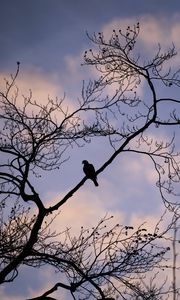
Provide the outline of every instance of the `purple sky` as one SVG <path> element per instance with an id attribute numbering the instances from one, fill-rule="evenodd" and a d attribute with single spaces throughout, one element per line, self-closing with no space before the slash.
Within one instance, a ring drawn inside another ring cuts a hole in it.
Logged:
<path id="1" fill-rule="evenodd" d="M 108 33 L 114 27 L 125 27 L 139 21 L 141 26 L 140 42 L 143 55 L 150 56 L 158 42 L 167 47 L 174 43 L 180 51 L 180 2 L 165 0 L 138 0 L 132 1 L 110 0 L 33 0 L 29 1 L 19 0 L 1 0 L 0 31 L 0 79 L 15 71 L 17 61 L 21 61 L 21 69 L 18 83 L 22 94 L 27 94 L 29 89 L 32 89 L 34 97 L 42 102 L 49 95 L 53 97 L 62 97 L 65 91 L 69 105 L 74 107 L 77 99 L 81 94 L 82 80 L 94 75 L 87 67 L 81 66 L 83 58 L 83 51 L 91 47 L 85 31 L 90 33 L 102 31 Z M 148 221 L 150 226 L 155 223 L 164 211 L 164 207 L 160 197 L 159 192 L 155 185 L 156 177 L 152 164 L 147 158 L 131 154 L 127 158 L 127 153 L 118 157 L 111 166 L 101 173 L 98 179 L 99 186 L 96 190 L 91 182 L 87 181 L 81 189 L 62 209 L 62 213 L 54 226 L 64 227 L 72 225 L 72 229 L 76 234 L 81 225 L 90 226 L 96 222 L 107 213 L 115 215 L 119 223 L 126 224 L 140 225 L 143 221 Z M 60 198 L 83 178 L 81 160 L 86 159 L 93 163 L 96 168 L 100 167 L 113 151 L 104 139 L 96 140 L 82 148 L 75 148 L 68 152 L 72 158 L 64 165 L 60 171 L 45 175 L 35 184 L 47 205 Z M 45 289 L 53 277 L 53 272 L 36 271 L 23 268 L 18 279 L 0 289 L 0 300 L 22 300 L 28 297 L 35 297 Z M 165 138 L 171 133 L 163 130 L 151 133 L 154 137 Z M 147 97 L 145 87 L 140 87 L 139 92 L 142 97 Z M 164 95 L 168 92 L 159 87 L 159 95 Z M 174 65 L 180 62 L 179 54 L 175 61 Z M 170 91 L 178 98 L 177 90 Z M 67 300 L 69 296 L 63 295 L 60 299 Z M 80 210 L 82 215 L 77 216 Z"/>

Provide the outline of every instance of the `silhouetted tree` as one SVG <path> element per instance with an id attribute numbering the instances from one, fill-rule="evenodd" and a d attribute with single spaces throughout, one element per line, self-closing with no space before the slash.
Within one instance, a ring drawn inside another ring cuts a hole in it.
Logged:
<path id="1" fill-rule="evenodd" d="M 170 128 L 179 125 L 180 119 L 178 112 L 180 100 L 172 98 L 157 97 L 157 90 L 162 86 L 171 88 L 180 86 L 179 71 L 171 73 L 171 69 L 167 69 L 166 63 L 177 54 L 173 45 L 167 52 L 162 52 L 160 46 L 154 57 L 146 61 L 143 56 L 136 56 L 135 47 L 139 32 L 139 23 L 133 27 L 128 27 L 125 32 L 114 30 L 109 40 L 104 37 L 102 32 L 89 37 L 96 48 L 85 52 L 84 59 L 84 64 L 94 67 L 99 75 L 96 79 L 84 84 L 82 90 L 82 97 L 77 102 L 77 107 L 72 111 L 66 107 L 64 98 L 53 100 L 49 98 L 46 104 L 42 104 L 34 100 L 31 91 L 28 97 L 20 98 L 18 89 L 15 84 L 19 71 L 19 62 L 17 66 L 17 73 L 5 82 L 5 90 L 0 92 L 0 188 L 1 206 L 0 283 L 13 281 L 18 274 L 19 267 L 24 264 L 38 268 L 45 264 L 53 266 L 56 271 L 62 272 L 66 277 L 67 282 L 58 282 L 38 299 L 44 299 L 58 288 L 68 289 L 74 299 L 81 293 L 81 299 L 108 299 L 118 296 L 122 299 L 163 299 L 162 287 L 150 288 L 143 284 L 144 275 L 148 272 L 159 266 L 169 248 L 158 245 L 158 239 L 163 237 L 179 218 L 179 203 L 177 199 L 180 178 L 179 165 L 179 155 L 175 146 L 176 139 L 174 133 L 169 141 L 162 141 L 154 140 L 150 134 L 151 129 L 159 131 L 162 126 Z M 146 231 L 145 227 L 135 230 L 130 226 L 124 226 L 116 225 L 112 228 L 104 226 L 109 218 L 102 219 L 96 227 L 89 231 L 83 227 L 78 237 L 71 237 L 69 229 L 59 234 L 50 231 L 51 222 L 45 223 L 46 217 L 56 213 L 60 207 L 76 193 L 86 181 L 86 176 L 55 204 L 45 208 L 42 197 L 38 193 L 33 183 L 34 178 L 39 179 L 39 170 L 50 171 L 61 168 L 66 159 L 65 154 L 67 149 L 74 145 L 102 136 L 107 137 L 112 147 L 112 154 L 96 172 L 96 176 L 101 173 L 123 152 L 149 156 L 158 175 L 157 185 L 164 204 L 173 215 L 172 220 L 164 232 L 158 233 L 158 225 L 152 233 Z M 142 100 L 138 94 L 138 89 L 141 85 L 146 86 L 148 97 Z M 32 201 L 38 211 L 33 215 L 25 204 Z M 163 115 L 163 109 L 168 103 L 168 114 Z M 4 211 L 8 210 L 12 206 L 8 216 Z"/>

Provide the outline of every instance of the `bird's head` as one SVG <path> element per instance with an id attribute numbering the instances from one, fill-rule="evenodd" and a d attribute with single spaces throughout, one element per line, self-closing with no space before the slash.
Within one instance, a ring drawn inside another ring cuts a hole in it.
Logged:
<path id="1" fill-rule="evenodd" d="M 82 163 L 83 164 L 87 164 L 89 162 L 87 160 L 83 160 Z"/>

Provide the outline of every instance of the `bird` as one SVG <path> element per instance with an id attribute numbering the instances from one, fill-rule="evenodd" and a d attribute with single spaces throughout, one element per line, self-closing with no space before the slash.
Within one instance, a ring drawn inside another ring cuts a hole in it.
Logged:
<path id="1" fill-rule="evenodd" d="M 84 164 L 83 169 L 84 172 L 87 177 L 87 178 L 91 179 L 94 183 L 95 186 L 98 186 L 97 178 L 94 166 L 87 161 L 88 160 L 84 160 L 83 159 L 82 164 Z"/>

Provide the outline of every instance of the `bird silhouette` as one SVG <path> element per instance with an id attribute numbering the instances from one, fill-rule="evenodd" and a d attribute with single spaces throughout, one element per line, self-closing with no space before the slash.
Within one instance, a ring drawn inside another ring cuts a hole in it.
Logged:
<path id="1" fill-rule="evenodd" d="M 83 159 L 82 164 L 84 164 L 83 169 L 84 172 L 87 177 L 87 178 L 91 179 L 94 183 L 95 186 L 98 186 L 97 178 L 94 166 L 87 161 L 88 160 L 84 160 Z"/>

